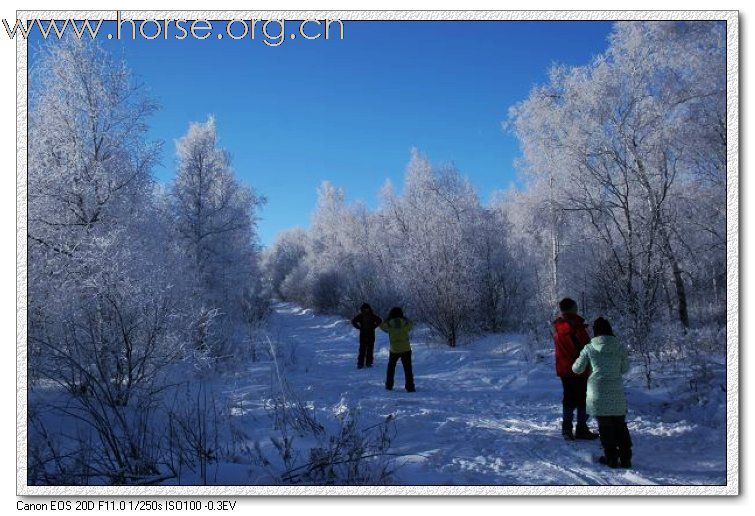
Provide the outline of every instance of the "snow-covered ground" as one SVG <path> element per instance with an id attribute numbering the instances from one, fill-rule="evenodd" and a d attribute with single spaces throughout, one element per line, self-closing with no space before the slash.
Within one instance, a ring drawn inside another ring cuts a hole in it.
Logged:
<path id="1" fill-rule="evenodd" d="M 599 442 L 565 442 L 560 435 L 560 383 L 553 370 L 551 357 L 543 355 L 527 361 L 522 337 L 514 335 L 490 335 L 455 349 L 428 341 L 420 330 L 413 335 L 413 359 L 417 393 L 403 391 L 403 372 L 399 363 L 394 391 L 384 390 L 384 376 L 388 353 L 386 335 L 378 332 L 375 367 L 356 370 L 357 334 L 347 320 L 317 314 L 290 304 L 278 303 L 270 320 L 270 333 L 295 350 L 296 362 L 286 367 L 286 381 L 301 400 L 312 405 L 319 421 L 332 420 L 345 406 L 358 407 L 361 425 L 368 426 L 395 415 L 395 432 L 390 451 L 397 454 L 394 483 L 409 485 L 439 484 L 452 485 L 474 485 L 673 484 L 725 484 L 726 460 L 724 395 L 713 393 L 703 405 L 689 394 L 689 381 L 681 377 L 649 392 L 642 386 L 641 373 L 635 370 L 628 379 L 629 425 L 634 443 L 634 469 L 613 471 L 593 462 L 600 451 Z M 269 408 L 272 362 L 244 362 L 246 358 L 238 356 L 239 372 L 224 383 L 224 396 L 230 407 L 237 433 L 269 450 L 271 430 Z M 213 483 L 269 483 L 269 479 L 257 476 L 251 463 L 218 463 Z M 723 378 L 723 369 L 714 367 L 714 378 Z M 713 380 L 710 389 L 720 389 Z"/>

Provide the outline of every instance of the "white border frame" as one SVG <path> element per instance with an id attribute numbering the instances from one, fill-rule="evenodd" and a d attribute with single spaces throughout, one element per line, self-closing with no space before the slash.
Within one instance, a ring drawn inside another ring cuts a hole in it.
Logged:
<path id="1" fill-rule="evenodd" d="M 21 37 L 16 40 L 17 102 L 17 222 L 16 226 L 17 272 L 17 394 L 16 417 L 17 439 L 17 495 L 161 496 L 312 495 L 425 495 L 704 495 L 739 495 L 739 174 L 739 15 L 738 11 L 498 11 L 428 11 L 376 10 L 354 11 L 337 10 L 265 11 L 163 10 L 122 10 L 121 19 L 278 19 L 401 20 L 408 21 L 431 20 L 479 20 L 483 21 L 524 20 L 576 21 L 597 20 L 719 20 L 727 22 L 727 459 L 726 485 L 718 486 L 494 486 L 163 486 L 30 486 L 26 485 L 27 467 L 27 248 L 27 41 Z M 54 19 L 78 18 L 115 20 L 115 10 L 48 10 L 44 11 L 16 11 L 19 19 Z"/>

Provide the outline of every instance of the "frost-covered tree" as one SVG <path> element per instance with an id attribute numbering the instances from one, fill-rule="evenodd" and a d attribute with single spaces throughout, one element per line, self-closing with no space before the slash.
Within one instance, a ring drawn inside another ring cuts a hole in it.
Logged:
<path id="1" fill-rule="evenodd" d="M 413 150 L 406 172 L 404 187 L 401 196 L 387 194 L 384 200 L 390 226 L 391 238 L 390 246 L 394 251 L 390 259 L 399 280 L 419 317 L 437 331 L 450 346 L 455 346 L 461 335 L 477 326 L 473 316 L 477 304 L 475 283 L 479 279 L 475 268 L 474 235 L 480 207 L 476 194 L 470 184 L 451 166 L 435 168 L 418 151 Z"/>
<path id="2" fill-rule="evenodd" d="M 363 302 L 368 302 L 379 311 L 386 312 L 392 305 L 404 305 L 413 318 L 427 324 L 449 345 L 455 346 L 465 334 L 481 330 L 499 330 L 511 323 L 512 308 L 519 302 L 521 281 L 506 246 L 507 228 L 502 212 L 483 208 L 469 182 L 452 166 L 434 166 L 415 149 L 406 170 L 406 178 L 400 196 L 388 183 L 382 190 L 382 206 L 373 213 L 362 204 L 348 205 L 344 191 L 327 182 L 320 187 L 312 225 L 304 234 L 301 230 L 283 233 L 268 252 L 265 265 L 274 287 L 282 298 L 302 302 L 319 310 L 348 314 Z"/>
<path id="3" fill-rule="evenodd" d="M 258 268 L 258 249 L 256 231 L 256 214 L 264 199 L 258 196 L 251 187 L 240 182 L 232 172 L 229 153 L 219 146 L 214 118 L 210 117 L 205 123 L 190 123 L 187 134 L 176 141 L 177 173 L 171 189 L 175 231 L 180 249 L 188 256 L 188 274 L 192 280 L 193 296 L 205 322 L 198 330 L 197 347 L 212 348 L 218 353 L 228 345 L 233 333 L 233 322 L 258 314 L 263 314 L 266 301 L 261 274 Z M 211 331 L 207 331 L 209 322 L 215 318 Z"/>
<path id="4" fill-rule="evenodd" d="M 693 175 L 721 170 L 723 152 L 721 144 L 724 90 L 724 36 L 721 24 L 705 22 L 617 22 L 607 51 L 585 67 L 553 67 L 547 84 L 534 88 L 529 97 L 511 110 L 511 124 L 522 145 L 524 168 L 538 185 L 549 185 L 556 179 L 560 184 L 550 191 L 551 209 L 556 209 L 566 216 L 566 225 L 583 228 L 583 246 L 589 246 L 593 256 L 590 262 L 591 291 L 600 293 L 598 303 L 621 313 L 629 313 L 638 342 L 644 338 L 657 312 L 663 290 L 672 290 L 676 317 L 685 326 L 689 325 L 688 293 L 690 272 L 684 268 L 689 249 L 686 240 L 697 240 L 697 234 L 683 231 L 679 202 Z M 714 234 L 722 228 L 722 217 L 713 218 Z M 699 149 L 716 148 L 707 158 Z M 693 218 L 709 226 L 712 219 L 703 222 L 699 214 Z"/>
<path id="5" fill-rule="evenodd" d="M 263 270 L 266 271 L 274 295 L 281 299 L 294 300 L 306 303 L 305 299 L 297 297 L 304 293 L 300 287 L 306 276 L 306 271 L 304 267 L 304 259 L 307 254 L 308 244 L 307 246 L 308 234 L 303 228 L 295 228 L 280 233 L 274 244 L 264 252 L 262 266 Z"/>
<path id="6" fill-rule="evenodd" d="M 512 226 L 503 210 L 493 203 L 489 208 L 478 210 L 478 218 L 473 225 L 474 237 L 471 241 L 473 256 L 471 265 L 477 273 L 474 283 L 478 310 L 475 320 L 480 329 L 493 332 L 522 326 L 527 318 L 523 310 L 526 306 L 529 278 L 523 260 L 517 260 L 517 252 L 512 234 Z"/>
<path id="7" fill-rule="evenodd" d="M 308 241 L 309 247 L 305 262 L 308 273 L 308 285 L 312 295 L 312 305 L 321 309 L 347 313 L 363 302 L 370 302 L 376 309 L 387 310 L 391 301 L 396 304 L 397 300 L 393 292 L 395 282 L 386 279 L 388 271 L 382 245 L 384 237 L 380 229 L 380 220 L 361 204 L 347 205 L 345 198 L 345 191 L 325 181 L 318 190 L 318 202 L 314 213 Z"/>
<path id="8" fill-rule="evenodd" d="M 28 235 L 29 478 L 30 483 L 72 483 L 105 482 L 117 484 L 152 482 L 175 475 L 175 467 L 196 451 L 160 423 L 171 411 L 177 389 L 212 352 L 223 352 L 216 345 L 234 345 L 248 322 L 265 316 L 268 304 L 258 268 L 254 215 L 260 199 L 231 176 L 226 152 L 216 149 L 213 123 L 196 125 L 179 144 L 180 174 L 169 190 L 155 183 L 151 173 L 160 145 L 147 139 L 147 119 L 157 106 L 120 61 L 115 61 L 97 44 L 72 38 L 48 44 L 40 52 L 31 76 L 29 127 Z M 170 415 L 170 420 L 187 428 L 188 423 Z"/>
<path id="9" fill-rule="evenodd" d="M 117 483 L 129 482 L 156 474 L 156 464 L 145 419 L 165 381 L 166 370 L 182 356 L 186 318 L 175 289 L 176 272 L 182 259 L 165 240 L 168 234 L 156 208 L 151 170 L 159 146 L 146 138 L 146 121 L 156 105 L 130 75 L 124 64 L 113 60 L 96 44 L 71 38 L 43 47 L 32 74 L 29 122 L 28 240 L 29 328 L 30 414 L 45 414 L 30 420 L 29 449 L 37 451 L 45 447 L 58 459 L 53 463 L 30 452 L 30 470 L 33 483 L 48 477 L 54 464 L 58 481 L 81 482 L 95 476 Z M 37 396 L 34 382 L 43 381 L 66 392 L 70 398 Z M 82 465 L 72 448 L 87 449 L 88 463 Z M 74 428 L 62 429 L 61 421 L 69 422 Z"/>
<path id="10" fill-rule="evenodd" d="M 28 235 L 30 259 L 30 275 L 64 281 L 66 276 L 78 281 L 90 265 L 81 257 L 96 250 L 99 237 L 113 231 L 118 222 L 146 215 L 152 185 L 150 169 L 156 158 L 158 144 L 145 140 L 146 119 L 155 110 L 155 104 L 132 79 L 123 63 L 115 62 L 97 46 L 71 38 L 57 44 L 43 47 L 38 62 L 32 71 L 29 123 Z"/>
<path id="11" fill-rule="evenodd" d="M 136 294 L 127 280 L 131 275 L 150 274 L 131 261 L 115 262 L 116 257 L 139 252 L 155 257 L 155 231 L 139 231 L 137 227 L 151 218 L 151 168 L 158 146 L 146 139 L 146 120 L 156 106 L 135 83 L 122 63 L 114 62 L 98 46 L 71 38 L 58 44 L 45 47 L 33 72 L 29 126 L 29 245 L 30 325 L 29 332 L 32 355 L 99 353 L 99 349 L 71 349 L 56 342 L 65 326 L 89 328 L 114 321 L 80 321 L 77 303 L 86 303 L 107 296 L 115 309 L 125 311 L 121 294 L 128 290 L 131 303 Z M 120 369 L 120 361 L 134 342 L 121 339 L 117 342 L 91 342 L 88 346 L 105 346 L 115 362 L 106 367 Z M 92 371 L 80 363 L 84 369 L 74 375 L 79 381 Z M 44 367 L 50 361 L 44 360 L 37 372 L 56 373 Z M 72 376 L 56 379 L 73 384 Z"/>
<path id="12" fill-rule="evenodd" d="M 318 198 L 310 230 L 309 251 L 306 262 L 308 275 L 306 282 L 310 290 L 310 300 L 313 306 L 320 310 L 333 311 L 342 306 L 347 278 L 346 265 L 351 256 L 348 249 L 349 241 L 347 227 L 349 223 L 350 213 L 345 202 L 345 193 L 326 180 L 318 190 Z"/>

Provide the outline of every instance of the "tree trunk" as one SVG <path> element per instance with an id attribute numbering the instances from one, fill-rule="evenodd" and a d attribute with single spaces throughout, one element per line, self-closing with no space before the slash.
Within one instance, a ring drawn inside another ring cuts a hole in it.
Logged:
<path id="1" fill-rule="evenodd" d="M 559 301 L 558 296 L 559 294 L 558 283 L 560 248 L 559 238 L 557 224 L 557 219 L 556 210 L 554 206 L 553 185 L 553 176 L 549 181 L 551 220 L 551 285 L 552 289 L 551 294 L 551 302 L 554 307 Z"/>
<path id="2" fill-rule="evenodd" d="M 686 291 L 682 276 L 682 272 L 675 257 L 672 254 L 671 259 L 671 265 L 677 297 L 677 305 L 679 320 L 685 328 L 689 328 L 689 321 Z"/>
<path id="3" fill-rule="evenodd" d="M 689 327 L 689 320 L 687 298 L 681 267 L 673 251 L 667 229 L 661 225 L 661 235 L 663 239 L 665 250 L 665 254 L 670 262 L 677 300 L 677 310 L 679 319 L 685 329 Z"/>

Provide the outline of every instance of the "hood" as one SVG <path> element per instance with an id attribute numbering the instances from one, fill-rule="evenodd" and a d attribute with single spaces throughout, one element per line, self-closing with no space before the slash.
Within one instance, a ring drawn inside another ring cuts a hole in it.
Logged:
<path id="1" fill-rule="evenodd" d="M 564 313 L 552 323 L 557 334 L 568 334 L 573 333 L 574 329 L 586 326 L 582 317 L 576 314 L 568 313 Z"/>
<path id="2" fill-rule="evenodd" d="M 602 335 L 591 339 L 590 344 L 598 351 L 602 351 L 604 348 L 613 346 L 617 341 L 615 336 Z"/>

